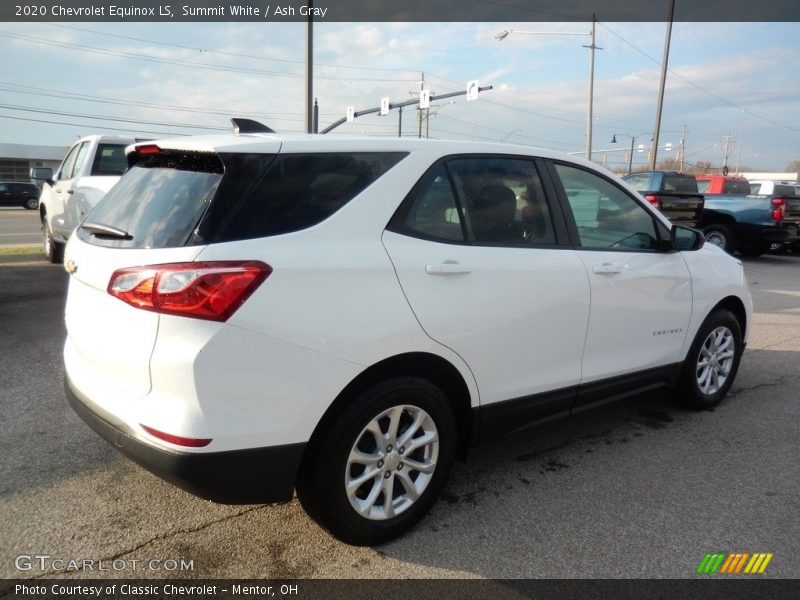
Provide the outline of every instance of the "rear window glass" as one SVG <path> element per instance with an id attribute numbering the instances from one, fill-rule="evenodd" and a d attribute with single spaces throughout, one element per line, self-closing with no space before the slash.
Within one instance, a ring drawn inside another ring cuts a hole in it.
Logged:
<path id="1" fill-rule="evenodd" d="M 708 180 L 697 180 L 697 188 L 699 193 L 706 193 L 709 187 L 711 182 Z M 749 193 L 749 189 L 748 187 L 748 191 Z"/>
<path id="2" fill-rule="evenodd" d="M 795 196 L 795 190 L 794 186 L 790 185 L 783 185 L 775 184 L 773 194 L 775 196 Z"/>
<path id="3" fill-rule="evenodd" d="M 79 228 L 78 235 L 83 240 L 97 245 L 128 248 L 161 248 L 258 238 L 301 230 L 316 224 L 329 217 L 376 180 L 401 159 L 406 153 L 351 153 L 270 155 L 237 153 L 231 154 L 194 153 L 169 151 L 137 161 L 87 217 L 85 223 L 112 227 L 126 233 L 126 237 L 92 233 L 86 228 Z"/>
<path id="4" fill-rule="evenodd" d="M 223 165 L 214 154 L 187 153 L 183 154 L 162 154 L 146 158 L 131 168 L 86 217 L 85 223 L 112 227 L 127 233 L 127 238 L 93 234 L 82 227 L 78 228 L 78 236 L 83 240 L 101 246 L 132 248 L 159 248 L 185 245 L 196 225 L 208 207 L 222 178 Z"/>
<path id="5" fill-rule="evenodd" d="M 676 175 L 665 175 L 662 184 L 662 191 L 668 192 L 691 193 L 698 193 L 698 186 L 694 176 Z"/>
<path id="6" fill-rule="evenodd" d="M 725 181 L 724 188 L 724 193 L 734 195 L 750 195 L 750 184 L 746 181 L 728 180 L 730 181 Z"/>
<path id="7" fill-rule="evenodd" d="M 121 175 L 128 168 L 128 163 L 125 154 L 125 145 L 101 143 L 98 146 L 92 166 L 91 175 L 105 176 Z"/>

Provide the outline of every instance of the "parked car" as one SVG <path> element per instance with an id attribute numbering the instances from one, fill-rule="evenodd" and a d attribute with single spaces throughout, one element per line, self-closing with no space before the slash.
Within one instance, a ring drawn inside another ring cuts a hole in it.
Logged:
<path id="1" fill-rule="evenodd" d="M 749 182 L 746 178 L 741 177 L 717 175 L 697 175 L 695 178 L 697 182 L 698 191 L 703 194 L 726 195 L 748 195 L 752 193 Z"/>
<path id="2" fill-rule="evenodd" d="M 774 251 L 784 246 L 795 244 L 800 240 L 800 199 L 787 192 L 793 192 L 793 188 L 789 186 L 755 183 L 748 184 L 745 179 L 717 176 L 698 176 L 698 187 L 708 186 L 705 196 L 703 218 L 699 226 L 706 235 L 706 240 L 732 253 L 736 251 L 745 256 L 758 256 L 770 250 Z M 751 193 L 751 189 L 766 190 L 762 195 Z M 726 190 L 724 193 L 709 190 Z M 788 195 L 769 195 L 782 193 Z"/>
<path id="3" fill-rule="evenodd" d="M 658 209 L 673 223 L 689 227 L 696 227 L 702 218 L 704 198 L 698 190 L 697 183 L 694 176 L 670 171 L 651 171 L 635 173 L 626 176 L 622 179 L 638 192 L 651 204 Z"/>
<path id="4" fill-rule="evenodd" d="M 130 146 L 130 168 L 78 228 L 66 247 L 65 268 L 71 274 L 65 316 L 68 335 L 64 350 L 67 395 L 76 412 L 104 438 L 147 469 L 199 496 L 228 504 L 289 501 L 295 489 L 306 512 L 338 538 L 352 544 L 384 543 L 410 528 L 428 511 L 442 490 L 455 457 L 464 457 L 469 447 L 499 435 L 660 386 L 673 386 L 681 403 L 706 410 L 721 401 L 734 381 L 752 318 L 751 299 L 740 262 L 704 240 L 700 232 L 674 225 L 612 173 L 587 161 L 548 151 L 501 144 L 335 136 L 241 135 L 180 138 Z"/>
<path id="5" fill-rule="evenodd" d="M 125 147 L 136 142 L 138 138 L 106 135 L 92 135 L 80 139 L 71 147 L 55 175 L 50 168 L 35 168 L 31 170 L 31 178 L 45 182 L 39 204 L 43 238 L 43 250 L 49 261 L 56 263 L 61 262 L 64 245 L 74 229 L 103 196 L 117 181 L 126 168 Z"/>
<path id="6" fill-rule="evenodd" d="M 38 206 L 40 191 L 38 187 L 31 183 L 12 181 L 0 181 L 0 206 L 18 206 L 29 209 L 36 209 Z"/>

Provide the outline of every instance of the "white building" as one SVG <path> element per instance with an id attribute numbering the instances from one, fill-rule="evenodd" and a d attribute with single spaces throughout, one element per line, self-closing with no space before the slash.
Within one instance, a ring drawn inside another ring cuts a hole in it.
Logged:
<path id="1" fill-rule="evenodd" d="M 53 146 L 0 143 L 0 180 L 23 181 L 30 182 L 30 167 L 49 167 L 55 172 L 66 154 L 69 146 Z"/>

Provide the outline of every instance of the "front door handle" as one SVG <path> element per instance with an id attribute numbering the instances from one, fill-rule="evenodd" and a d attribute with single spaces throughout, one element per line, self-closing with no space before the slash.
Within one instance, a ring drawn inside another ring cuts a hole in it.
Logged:
<path id="1" fill-rule="evenodd" d="M 461 275 L 470 273 L 472 269 L 454 261 L 445 261 L 444 263 L 427 265 L 425 268 L 426 272 L 431 275 L 443 276 L 452 275 Z"/>
<path id="2" fill-rule="evenodd" d="M 624 271 L 627 267 L 621 264 L 604 263 L 600 265 L 596 265 L 592 267 L 592 271 L 596 274 L 605 275 L 611 275 L 618 274 Z"/>

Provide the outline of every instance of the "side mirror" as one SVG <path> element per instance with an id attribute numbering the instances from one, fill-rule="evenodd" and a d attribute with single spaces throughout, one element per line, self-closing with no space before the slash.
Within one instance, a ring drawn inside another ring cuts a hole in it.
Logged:
<path id="1" fill-rule="evenodd" d="M 671 230 L 671 242 L 673 250 L 682 251 L 696 251 L 703 247 L 705 240 L 705 236 L 701 231 L 686 227 L 674 225 Z"/>
<path id="2" fill-rule="evenodd" d="M 43 181 L 51 185 L 53 184 L 53 173 L 51 168 L 45 168 L 40 167 L 36 168 L 30 168 L 30 179 Z"/>

